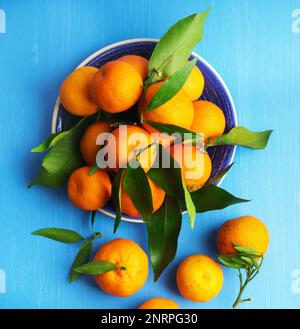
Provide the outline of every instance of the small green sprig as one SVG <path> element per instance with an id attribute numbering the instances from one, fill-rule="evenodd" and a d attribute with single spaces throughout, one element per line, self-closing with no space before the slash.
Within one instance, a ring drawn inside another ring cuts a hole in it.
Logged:
<path id="1" fill-rule="evenodd" d="M 240 284 L 240 289 L 237 297 L 235 301 L 231 307 L 235 308 L 240 304 L 244 302 L 252 301 L 252 298 L 242 299 L 242 295 L 245 289 L 249 282 L 253 280 L 255 276 L 259 273 L 263 262 L 263 253 L 257 251 L 253 249 L 242 247 L 236 244 L 233 244 L 236 254 L 230 255 L 226 255 L 218 256 L 218 260 L 226 267 L 233 268 L 237 270 Z M 242 270 L 245 270 L 245 275 L 242 274 Z"/>
<path id="2" fill-rule="evenodd" d="M 33 235 L 41 236 L 61 243 L 73 244 L 81 242 L 82 243 L 72 264 L 70 269 L 69 278 L 69 283 L 71 283 L 78 279 L 82 274 L 75 270 L 89 261 L 92 250 L 93 244 L 95 240 L 102 237 L 102 233 L 94 232 L 92 228 L 92 236 L 85 238 L 80 234 L 72 230 L 67 229 L 55 228 L 46 228 L 32 232 Z M 91 212 L 91 217 L 92 227 L 95 219 L 96 212 Z"/>

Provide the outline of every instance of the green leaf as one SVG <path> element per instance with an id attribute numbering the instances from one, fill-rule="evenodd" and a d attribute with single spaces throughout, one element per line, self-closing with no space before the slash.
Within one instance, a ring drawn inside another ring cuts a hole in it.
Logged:
<path id="1" fill-rule="evenodd" d="M 92 249 L 93 242 L 94 240 L 92 239 L 87 241 L 80 247 L 80 248 L 78 253 L 73 262 L 70 270 L 69 281 L 70 284 L 79 278 L 82 275 L 74 270 L 74 269 L 88 262 L 89 260 Z"/>
<path id="2" fill-rule="evenodd" d="M 161 145 L 158 145 L 159 154 L 158 158 L 160 162 L 158 164 L 154 164 L 150 171 L 146 175 L 157 185 L 165 191 L 167 195 L 176 199 L 180 204 L 181 208 L 187 210 L 191 226 L 193 229 L 196 215 L 196 211 L 195 206 L 191 197 L 190 193 L 187 188 L 183 178 L 181 169 L 177 161 L 171 156 L 169 151 Z M 163 159 L 168 159 L 169 157 L 170 161 L 168 168 L 164 168 L 163 163 L 166 161 Z"/>
<path id="3" fill-rule="evenodd" d="M 110 262 L 102 261 L 92 261 L 94 262 L 87 263 L 76 268 L 73 270 L 81 274 L 99 275 L 116 269 L 118 268 L 116 265 Z"/>
<path id="4" fill-rule="evenodd" d="M 242 259 L 240 260 L 242 260 L 250 266 L 252 267 L 254 265 L 251 258 L 244 256 L 239 257 Z"/>
<path id="5" fill-rule="evenodd" d="M 251 258 L 252 260 L 252 262 L 258 273 L 260 270 L 260 266 L 256 260 L 256 259 Z"/>
<path id="6" fill-rule="evenodd" d="M 166 133 L 170 135 L 175 134 L 180 136 L 184 141 L 189 140 L 195 141 L 198 140 L 203 140 L 203 136 L 200 134 L 198 134 L 189 130 L 175 125 L 167 124 L 163 124 L 148 120 L 146 122 L 154 128 L 159 131 L 163 133 Z"/>
<path id="7" fill-rule="evenodd" d="M 84 238 L 78 233 L 74 231 L 68 229 L 52 228 L 44 228 L 46 229 L 42 229 L 32 232 L 33 235 L 37 235 L 57 241 L 65 243 L 76 243 L 84 240 Z"/>
<path id="8" fill-rule="evenodd" d="M 182 186 L 184 191 L 185 203 L 187 209 L 188 215 L 190 221 L 190 225 L 193 230 L 196 216 L 196 209 L 190 193 L 185 183 L 183 175 L 181 175 L 182 177 Z"/>
<path id="9" fill-rule="evenodd" d="M 197 213 L 201 213 L 214 210 L 218 210 L 223 209 L 229 206 L 240 203 L 248 202 L 250 200 L 247 200 L 236 197 L 225 190 L 221 188 L 214 185 L 205 185 L 200 189 L 196 191 L 191 193 L 191 196 L 196 207 Z"/>
<path id="10" fill-rule="evenodd" d="M 185 200 L 184 199 L 184 192 L 182 184 L 182 177 L 181 170 L 179 165 L 170 154 L 168 150 L 160 144 L 158 146 L 158 156 L 155 160 L 160 162 L 158 163 L 155 162 L 150 170 L 147 175 L 153 182 L 165 191 L 167 195 L 181 201 Z M 170 165 L 164 168 L 163 163 L 167 163 L 167 159 L 170 159 Z"/>
<path id="11" fill-rule="evenodd" d="M 213 184 L 217 182 L 221 179 L 227 174 L 234 164 L 235 163 L 233 163 L 228 166 L 221 172 L 208 182 L 204 185 L 208 185 Z"/>
<path id="12" fill-rule="evenodd" d="M 99 168 L 95 162 L 91 167 L 91 168 L 88 175 L 91 176 L 99 170 Z"/>
<path id="13" fill-rule="evenodd" d="M 157 108 L 165 103 L 174 97 L 184 85 L 190 74 L 198 59 L 194 58 L 193 60 L 182 67 L 173 74 L 169 79 L 164 82 L 162 86 L 155 95 L 152 99 L 148 107 L 144 112 L 149 112 Z"/>
<path id="14" fill-rule="evenodd" d="M 43 152 L 50 148 L 55 146 L 59 141 L 65 137 L 71 132 L 74 127 L 71 129 L 57 133 L 54 133 L 49 136 L 46 140 L 39 145 L 32 149 L 31 152 Z"/>
<path id="15" fill-rule="evenodd" d="M 242 260 L 240 256 L 233 255 L 228 257 L 231 257 L 232 261 L 239 265 L 240 265 L 241 268 L 243 268 L 248 265 L 245 261 Z"/>
<path id="16" fill-rule="evenodd" d="M 60 140 L 66 136 L 70 131 L 70 130 L 66 131 L 65 131 L 58 133 L 51 134 L 46 140 L 39 145 L 35 147 L 30 151 L 32 152 L 43 152 L 52 147 Z"/>
<path id="17" fill-rule="evenodd" d="M 114 226 L 114 232 L 115 234 L 120 224 L 122 215 L 121 212 L 121 184 L 124 171 L 124 169 L 119 169 L 119 171 L 115 177 L 113 181 L 112 188 L 112 199 L 115 206 L 115 210 L 116 216 Z"/>
<path id="18" fill-rule="evenodd" d="M 263 149 L 267 146 L 270 136 L 273 131 L 272 130 L 268 130 L 261 132 L 253 132 L 244 127 L 239 126 L 233 128 L 228 133 L 216 138 L 213 142 L 207 145 L 207 147 L 213 146 L 224 145 L 238 145 L 246 147 L 251 149 L 258 150 Z"/>
<path id="19" fill-rule="evenodd" d="M 220 261 L 222 260 L 224 265 L 227 266 L 235 268 L 239 268 L 240 269 L 244 268 L 248 266 L 248 263 L 242 260 L 240 256 L 238 255 L 232 254 L 234 255 L 223 255 L 218 257 Z"/>
<path id="20" fill-rule="evenodd" d="M 169 168 L 163 168 L 161 160 L 171 155 L 163 146 L 159 145 L 159 157 L 160 163 L 153 166 L 147 175 L 153 182 L 165 191 L 167 195 L 175 198 L 179 201 L 182 211 L 187 210 L 187 204 L 192 207 L 192 205 L 187 198 L 189 197 L 184 190 L 184 187 L 182 183 L 182 175 L 178 163 L 175 167 L 176 162 L 173 157 L 170 157 L 170 164 Z M 190 194 L 197 213 L 207 212 L 207 211 L 223 209 L 231 205 L 244 202 L 248 202 L 249 200 L 238 198 L 224 190 L 214 185 L 205 185 L 200 189 Z M 193 213 L 192 208 L 190 208 L 191 213 Z"/>
<path id="21" fill-rule="evenodd" d="M 48 187 L 61 187 L 66 183 L 70 174 L 76 169 L 84 165 L 84 162 L 81 155 L 79 147 L 82 135 L 89 124 L 94 122 L 95 116 L 87 117 L 79 121 L 79 122 L 75 127 L 71 129 L 58 141 L 56 143 L 44 157 L 40 171 L 38 175 L 28 186 L 29 187 L 39 184 Z"/>
<path id="22" fill-rule="evenodd" d="M 129 163 L 125 171 L 123 182 L 124 189 L 129 195 L 134 205 L 138 211 L 141 215 L 144 221 L 152 214 L 153 210 L 151 190 L 149 184 L 147 177 L 144 171 L 137 160 L 133 159 Z"/>
<path id="23" fill-rule="evenodd" d="M 97 212 L 97 210 L 93 210 L 95 211 L 91 211 L 90 214 L 91 220 L 91 224 L 92 228 L 93 228 Z"/>
<path id="24" fill-rule="evenodd" d="M 37 146 L 31 149 L 31 152 L 43 152 L 45 151 L 50 147 L 51 143 L 58 135 L 57 133 L 54 133 L 50 135 L 47 139 Z"/>
<path id="25" fill-rule="evenodd" d="M 156 46 L 149 61 L 149 75 L 148 84 L 161 80 L 165 77 L 169 77 L 185 64 L 191 53 L 199 41 L 201 41 L 203 37 L 203 27 L 207 16 L 210 10 L 210 8 L 204 12 L 189 16 L 179 21 L 175 24 L 165 33 Z"/>
<path id="26" fill-rule="evenodd" d="M 218 260 L 224 265 L 231 268 L 240 269 L 241 267 L 240 265 L 233 261 L 230 257 L 226 256 L 218 256 Z"/>
<path id="27" fill-rule="evenodd" d="M 76 280 L 82 275 L 74 270 L 74 269 L 83 265 L 89 261 L 90 255 L 92 250 L 93 242 L 98 238 L 102 237 L 102 233 L 96 232 L 98 233 L 94 233 L 92 238 L 82 244 L 74 260 L 70 270 L 69 280 L 69 284 Z"/>
<path id="28" fill-rule="evenodd" d="M 238 252 L 239 252 L 252 255 L 256 256 L 260 256 L 262 255 L 259 251 L 249 248 L 243 247 L 233 243 L 234 247 L 234 249 Z"/>
<path id="29" fill-rule="evenodd" d="M 154 280 L 157 281 L 159 277 L 164 270 L 171 262 L 174 258 L 176 254 L 179 234 L 181 229 L 182 217 L 181 211 L 178 202 L 173 198 L 166 196 L 165 200 L 161 208 L 152 215 L 147 221 L 149 251 L 154 274 Z"/>

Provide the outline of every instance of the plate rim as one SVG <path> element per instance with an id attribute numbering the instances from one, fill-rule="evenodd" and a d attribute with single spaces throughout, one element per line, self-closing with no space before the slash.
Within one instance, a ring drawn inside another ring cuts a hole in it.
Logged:
<path id="1" fill-rule="evenodd" d="M 104 52 L 116 47 L 132 43 L 141 42 L 157 42 L 160 40 L 157 38 L 133 38 L 113 43 L 96 51 L 89 56 L 80 63 L 75 69 L 85 66 L 93 59 Z M 205 65 L 209 68 L 216 77 L 224 89 L 229 101 L 229 103 L 232 109 L 233 113 L 234 121 L 238 127 L 238 122 L 235 104 L 234 103 L 233 98 L 226 84 L 223 79 L 213 66 L 205 60 L 205 59 L 195 52 L 192 52 L 192 55 L 197 58 Z M 56 129 L 57 117 L 60 104 L 60 100 L 58 95 L 53 111 L 52 116 L 51 129 L 51 133 L 56 133 Z M 136 218 L 125 217 L 121 216 L 121 220 L 123 221 L 140 224 L 145 223 L 142 219 Z M 108 217 L 115 218 L 115 214 L 105 209 L 98 209 L 98 211 L 108 216 Z M 230 166 L 234 159 L 236 151 L 236 145 L 234 145 L 231 157 L 228 162 Z M 226 173 L 219 181 L 216 185 L 220 186 L 228 173 Z M 182 214 L 186 214 L 185 210 Z"/>

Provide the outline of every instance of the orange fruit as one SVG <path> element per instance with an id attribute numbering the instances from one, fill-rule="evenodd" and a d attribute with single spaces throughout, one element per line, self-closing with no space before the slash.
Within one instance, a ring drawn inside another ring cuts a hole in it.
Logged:
<path id="1" fill-rule="evenodd" d="M 146 90 L 144 97 L 139 104 L 139 110 L 140 116 L 142 111 L 143 113 L 144 121 L 145 121 L 147 120 L 163 124 L 170 124 L 178 126 L 184 128 L 189 129 L 192 124 L 194 116 L 194 110 L 193 105 L 191 101 L 183 90 L 181 90 L 170 100 L 159 107 L 149 112 L 144 112 L 143 112 L 147 108 L 150 103 L 152 99 L 161 87 L 163 83 L 159 82 L 149 86 Z M 158 131 L 148 124 L 144 122 L 142 126 L 152 134 Z"/>
<path id="2" fill-rule="evenodd" d="M 74 71 L 63 81 L 59 94 L 60 100 L 65 109 L 69 112 L 75 115 L 80 116 L 86 116 L 94 114 L 98 111 L 98 105 L 94 101 L 91 94 L 91 88 L 92 82 L 96 73 L 98 69 L 94 67 L 87 66 L 79 68 Z"/>
<path id="3" fill-rule="evenodd" d="M 149 61 L 145 58 L 141 56 L 135 55 L 127 55 L 123 56 L 118 59 L 119 61 L 123 61 L 131 65 L 140 73 L 142 80 L 143 80 L 147 77 Z"/>
<path id="4" fill-rule="evenodd" d="M 143 82 L 139 72 L 131 65 L 123 61 L 111 61 L 102 66 L 95 75 L 92 85 L 92 94 L 99 107 L 105 111 L 111 113 L 116 113 L 125 111 L 134 105 L 138 101 L 142 94 Z"/>
<path id="5" fill-rule="evenodd" d="M 125 168 L 127 164 L 134 156 L 139 150 L 144 150 L 136 157 L 139 161 L 141 166 L 145 172 L 149 171 L 152 165 L 155 160 L 155 153 L 156 146 L 152 145 L 151 147 L 147 148 L 153 141 L 150 134 L 144 129 L 140 127 L 133 125 L 125 125 L 118 128 L 114 129 L 108 139 L 106 148 L 108 156 L 112 160 L 112 164 L 107 166 L 117 172 L 118 168 Z"/>
<path id="6" fill-rule="evenodd" d="M 75 170 L 70 176 L 67 185 L 67 192 L 70 199 L 78 208 L 85 210 L 96 210 L 103 207 L 109 200 L 111 196 L 111 188 L 112 188 L 109 176 L 104 170 L 99 170 L 89 177 L 89 173 L 91 168 L 90 166 L 85 166 Z"/>
<path id="7" fill-rule="evenodd" d="M 179 305 L 173 301 L 169 299 L 157 297 L 158 298 L 153 298 L 146 301 L 146 302 L 139 306 L 139 309 L 180 309 Z"/>
<path id="8" fill-rule="evenodd" d="M 177 271 L 176 279 L 178 288 L 180 292 L 183 296 L 191 301 L 196 302 L 205 302 L 209 301 L 219 294 L 221 290 L 223 283 L 223 274 L 222 270 L 220 266 L 216 261 L 209 257 L 201 254 L 197 254 L 186 258 L 180 265 Z"/>
<path id="9" fill-rule="evenodd" d="M 121 188 L 121 206 L 122 212 L 132 217 L 140 217 L 140 214 L 134 205 L 128 193 L 124 190 L 123 185 Z M 149 185 L 151 190 L 153 209 L 153 213 L 160 208 L 164 201 L 165 196 L 165 192 L 159 187 L 151 180 L 148 178 Z"/>
<path id="10" fill-rule="evenodd" d="M 217 246 L 218 250 L 221 255 L 228 255 L 236 253 L 234 248 L 233 243 L 243 247 L 250 248 L 262 253 L 265 254 L 267 250 L 269 243 L 269 235 L 268 230 L 263 222 L 257 218 L 253 216 L 244 216 L 237 218 L 226 221 L 221 227 L 218 232 L 217 237 Z"/>
<path id="11" fill-rule="evenodd" d="M 191 130 L 200 134 L 204 134 L 204 139 L 213 138 L 221 136 L 224 132 L 226 124 L 225 117 L 223 111 L 219 107 L 212 103 L 207 101 L 198 101 L 193 103 L 195 112 L 194 119 L 191 128 Z"/>
<path id="12" fill-rule="evenodd" d="M 208 153 L 200 151 L 195 145 L 181 144 L 175 144 L 170 149 L 170 153 L 179 164 L 182 170 L 183 175 L 185 182 L 187 186 L 190 191 L 195 191 L 199 189 L 207 182 L 210 177 L 212 170 L 212 163 Z"/>
<path id="13" fill-rule="evenodd" d="M 188 78 L 183 87 L 183 89 L 192 101 L 199 99 L 203 92 L 204 87 L 205 83 L 204 78 L 202 73 L 197 66 L 194 66 Z"/>
<path id="14" fill-rule="evenodd" d="M 146 281 L 148 276 L 148 259 L 146 254 L 138 244 L 130 240 L 119 238 L 111 241 L 101 246 L 94 257 L 94 261 L 105 261 L 113 263 L 119 267 L 112 271 L 100 275 L 96 275 L 95 280 L 101 289 L 110 294 L 120 297 L 126 297 L 131 295 L 140 290 Z"/>
<path id="15" fill-rule="evenodd" d="M 96 159 L 97 154 L 101 146 L 96 144 L 97 138 L 100 134 L 104 133 L 108 133 L 112 130 L 110 124 L 107 122 L 96 122 L 88 127 L 85 131 L 85 132 L 81 140 L 80 148 L 83 158 L 87 164 L 93 165 Z"/>

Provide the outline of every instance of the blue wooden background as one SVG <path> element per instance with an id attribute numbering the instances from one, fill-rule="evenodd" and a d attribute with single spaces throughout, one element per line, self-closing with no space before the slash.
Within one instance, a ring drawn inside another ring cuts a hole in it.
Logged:
<path id="1" fill-rule="evenodd" d="M 196 228 L 192 232 L 185 217 L 176 259 L 156 284 L 152 281 L 152 271 L 144 288 L 134 295 L 125 299 L 109 296 L 98 289 L 91 278 L 84 278 L 71 285 L 67 283 L 68 270 L 77 249 L 73 247 L 30 235 L 33 230 L 48 226 L 71 228 L 87 235 L 89 231 L 87 215 L 70 204 L 63 189 L 53 191 L 38 187 L 27 190 L 26 185 L 38 171 L 40 155 L 30 154 L 30 149 L 46 137 L 50 131 L 52 111 L 61 82 L 81 61 L 96 50 L 114 42 L 130 38 L 149 37 L 159 38 L 172 23 L 192 13 L 206 9 L 213 0 L 151 0 L 50 0 L 0 0 L 0 8 L 6 12 L 6 34 L 0 34 L 0 109 L 1 113 L 0 164 L 0 268 L 6 272 L 6 294 L 0 294 L 0 308 L 135 308 L 147 299 L 156 296 L 174 299 L 184 308 L 229 308 L 237 292 L 238 280 L 234 270 L 224 269 L 225 278 L 223 290 L 213 301 L 203 304 L 188 302 L 178 293 L 175 282 L 175 272 L 178 265 L 186 256 L 197 253 L 204 253 L 214 257 L 217 253 L 215 245 L 216 231 L 225 220 L 245 214 L 252 214 L 262 219 L 270 229 L 271 243 L 262 272 L 250 286 L 245 295 L 254 297 L 254 302 L 241 306 L 245 308 L 288 308 L 300 306 L 300 295 L 292 288 L 292 272 L 300 266 L 299 234 L 300 230 L 300 176 L 299 172 L 300 160 L 300 83 L 300 35 L 292 32 L 292 11 L 300 6 L 300 0 L 216 0 L 207 21 L 205 38 L 196 50 L 216 68 L 228 85 L 236 104 L 240 123 L 254 130 L 275 129 L 268 148 L 264 151 L 254 152 L 238 148 L 235 159 L 236 164 L 222 185 L 239 196 L 254 199 L 250 203 L 198 216 Z M 116 236 L 133 239 L 145 249 L 147 244 L 145 225 L 122 223 Z M 113 220 L 99 214 L 95 227 L 106 235 L 97 245 L 113 238 Z"/>

